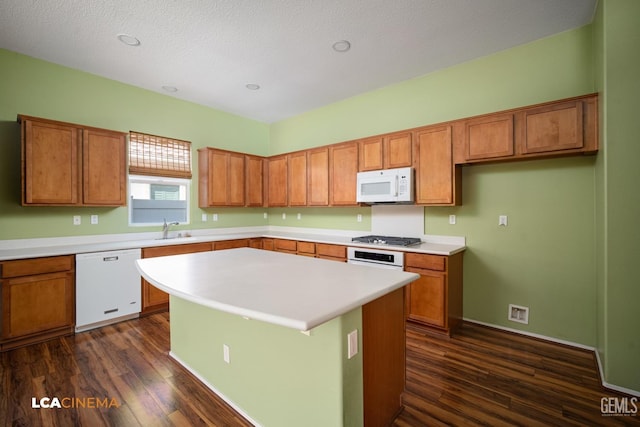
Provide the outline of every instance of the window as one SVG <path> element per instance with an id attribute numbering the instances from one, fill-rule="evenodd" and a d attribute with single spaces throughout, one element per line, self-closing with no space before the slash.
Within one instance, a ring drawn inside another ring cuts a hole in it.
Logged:
<path id="1" fill-rule="evenodd" d="M 189 216 L 191 172 L 191 146 L 190 142 L 135 132 L 131 131 L 129 142 L 129 225 L 158 225 L 166 222 L 178 222 L 182 224 L 189 224 Z"/>

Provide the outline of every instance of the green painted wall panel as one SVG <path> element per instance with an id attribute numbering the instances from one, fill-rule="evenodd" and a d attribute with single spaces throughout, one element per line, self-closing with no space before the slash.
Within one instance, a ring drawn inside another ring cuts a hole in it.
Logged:
<path id="1" fill-rule="evenodd" d="M 361 353 L 350 359 L 346 359 L 346 333 L 354 329 L 361 330 L 361 312 L 359 308 L 313 329 L 309 337 L 298 331 L 225 313 L 171 296 L 171 351 L 180 359 L 261 425 L 282 427 L 313 426 L 362 426 L 362 362 Z M 230 347 L 230 364 L 223 362 L 223 343 Z"/>
<path id="2" fill-rule="evenodd" d="M 601 7 L 603 55 L 604 68 L 602 82 L 605 94 L 605 153 L 602 178 L 604 209 L 604 225 L 603 229 L 604 253 L 604 278 L 601 287 L 604 322 L 603 346 L 605 354 L 605 373 L 607 382 L 640 392 L 640 370 L 637 365 L 640 358 L 640 312 L 637 307 L 640 300 L 640 288 L 637 276 L 638 248 L 637 244 L 640 239 L 640 227 L 637 222 L 640 217 L 640 200 L 638 188 L 640 172 L 636 162 L 640 157 L 640 124 L 637 111 L 637 102 L 640 96 L 640 52 L 638 48 L 640 44 L 640 2 L 629 0 L 605 0 Z"/>

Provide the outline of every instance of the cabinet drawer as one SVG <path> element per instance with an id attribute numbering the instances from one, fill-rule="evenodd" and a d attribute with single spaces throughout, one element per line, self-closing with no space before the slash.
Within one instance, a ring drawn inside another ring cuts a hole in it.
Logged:
<path id="1" fill-rule="evenodd" d="M 405 256 L 405 266 L 439 271 L 446 271 L 446 256 L 430 255 L 426 254 L 406 253 Z"/>
<path id="2" fill-rule="evenodd" d="M 212 250 L 212 244 L 208 242 L 204 243 L 199 243 L 176 245 L 160 246 L 158 247 L 142 248 L 142 258 L 147 258 L 183 254 L 208 251 Z"/>
<path id="3" fill-rule="evenodd" d="M 310 254 L 315 254 L 316 250 L 315 245 L 315 243 L 311 242 L 298 241 L 297 244 L 297 250 L 299 253 Z"/>
<path id="4" fill-rule="evenodd" d="M 27 259 L 11 261 L 6 261 L 0 264 L 1 268 L 1 274 L 3 278 L 7 278 L 41 274 L 68 271 L 74 271 L 74 261 L 75 257 L 72 255 L 61 256 L 40 258 Z"/>
<path id="5" fill-rule="evenodd" d="M 275 250 L 278 251 L 290 251 L 294 252 L 297 251 L 297 243 L 295 240 L 279 239 L 275 239 Z"/>
<path id="6" fill-rule="evenodd" d="M 316 252 L 319 257 L 328 257 L 335 258 L 346 259 L 346 247 L 339 245 L 325 244 L 317 243 L 316 246 Z"/>
<path id="7" fill-rule="evenodd" d="M 219 250 L 237 248 L 245 247 L 249 247 L 249 239 L 234 239 L 236 240 L 218 241 L 213 243 L 213 250 Z"/>

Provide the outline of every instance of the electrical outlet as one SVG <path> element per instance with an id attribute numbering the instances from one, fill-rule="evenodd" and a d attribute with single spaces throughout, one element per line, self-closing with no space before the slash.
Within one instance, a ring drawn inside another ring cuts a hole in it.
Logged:
<path id="1" fill-rule="evenodd" d="M 266 219 L 268 219 L 268 213 L 266 212 L 263 213 L 263 218 Z"/>
<path id="2" fill-rule="evenodd" d="M 362 222 L 362 214 L 357 214 L 357 222 Z"/>
<path id="3" fill-rule="evenodd" d="M 97 225 L 99 223 L 99 219 L 98 215 L 94 215 L 96 214 L 92 215 L 91 215 L 90 219 L 90 223 L 93 225 Z"/>
<path id="4" fill-rule="evenodd" d="M 207 214 L 205 213 L 204 212 L 201 216 L 201 218 L 202 222 L 206 222 L 207 220 Z"/>
<path id="5" fill-rule="evenodd" d="M 454 225 L 456 224 L 456 215 L 449 215 L 449 224 Z"/>
<path id="6" fill-rule="evenodd" d="M 358 354 L 358 330 L 356 329 L 347 335 L 347 339 L 348 359 L 354 358 L 353 357 Z"/>
<path id="7" fill-rule="evenodd" d="M 286 213 L 283 212 L 282 215 L 282 219 L 285 220 L 286 220 Z"/>
<path id="8" fill-rule="evenodd" d="M 520 306 L 512 304 L 509 304 L 508 320 L 525 324 L 528 324 L 529 316 L 529 307 Z"/>
<path id="9" fill-rule="evenodd" d="M 301 213 L 297 213 L 297 220 L 301 220 Z"/>
<path id="10" fill-rule="evenodd" d="M 81 225 L 81 216 L 78 215 L 74 215 L 73 218 L 73 225 Z"/>
<path id="11" fill-rule="evenodd" d="M 499 226 L 505 226 L 505 228 L 508 224 L 508 219 L 507 215 L 500 215 L 499 218 Z"/>
<path id="12" fill-rule="evenodd" d="M 215 212 L 212 216 L 213 221 L 218 221 L 218 214 L 216 213 Z"/>

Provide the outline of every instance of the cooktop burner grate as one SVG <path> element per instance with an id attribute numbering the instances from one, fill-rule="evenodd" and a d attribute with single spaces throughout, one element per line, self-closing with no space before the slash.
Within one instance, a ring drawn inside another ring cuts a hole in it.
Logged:
<path id="1" fill-rule="evenodd" d="M 371 235 L 366 236 L 356 237 L 352 238 L 352 242 L 384 245 L 395 246 L 409 246 L 418 244 L 422 241 L 418 238 L 389 236 Z"/>

